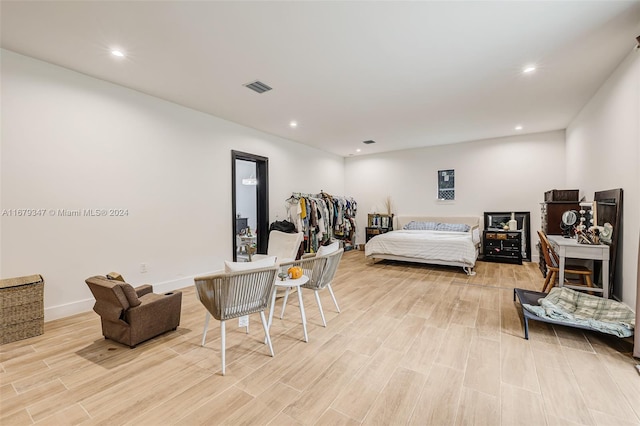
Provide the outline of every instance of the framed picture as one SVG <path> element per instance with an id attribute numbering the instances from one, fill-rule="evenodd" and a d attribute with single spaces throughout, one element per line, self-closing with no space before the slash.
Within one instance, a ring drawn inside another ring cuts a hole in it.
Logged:
<path id="1" fill-rule="evenodd" d="M 438 170 L 438 192 L 437 196 L 438 200 L 455 200 L 455 172 L 452 168 L 447 170 Z"/>

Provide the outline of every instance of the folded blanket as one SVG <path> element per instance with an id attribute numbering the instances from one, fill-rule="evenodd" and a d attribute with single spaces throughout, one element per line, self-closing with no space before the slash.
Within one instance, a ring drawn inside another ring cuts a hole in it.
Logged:
<path id="1" fill-rule="evenodd" d="M 635 319 L 635 313 L 628 306 L 616 301 L 590 295 L 564 287 L 560 288 L 553 288 L 547 296 L 538 300 L 539 306 L 523 304 L 524 308 L 540 317 L 576 325 L 585 326 L 604 333 L 612 334 L 621 337 L 627 337 L 633 335 Z"/>

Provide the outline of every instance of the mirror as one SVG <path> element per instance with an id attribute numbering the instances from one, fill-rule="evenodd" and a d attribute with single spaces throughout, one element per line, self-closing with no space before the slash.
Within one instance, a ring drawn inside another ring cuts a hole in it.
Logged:
<path id="1" fill-rule="evenodd" d="M 251 161 L 236 159 L 236 198 L 235 207 L 236 211 L 235 228 L 237 261 L 250 261 L 251 255 L 255 249 L 257 241 L 257 237 L 255 232 L 257 228 L 257 190 L 256 163 Z"/>
<path id="2" fill-rule="evenodd" d="M 248 247 L 258 253 L 266 253 L 268 241 L 269 207 L 268 201 L 269 197 L 268 158 L 248 153 L 232 150 L 231 168 L 232 172 L 232 236 L 233 260 L 237 261 L 240 254 L 240 260 L 249 260 L 249 255 L 243 248 Z M 249 227 L 251 231 L 250 236 L 246 237 Z M 243 228 L 245 238 L 242 237 Z"/>

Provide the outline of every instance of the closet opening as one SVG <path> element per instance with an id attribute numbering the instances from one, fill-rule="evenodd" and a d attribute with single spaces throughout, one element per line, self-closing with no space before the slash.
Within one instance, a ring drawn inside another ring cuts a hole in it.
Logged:
<path id="1" fill-rule="evenodd" d="M 268 158 L 248 153 L 232 150 L 232 233 L 233 261 L 249 260 L 252 252 L 266 253 L 269 221 L 268 213 L 269 209 L 268 200 Z"/>

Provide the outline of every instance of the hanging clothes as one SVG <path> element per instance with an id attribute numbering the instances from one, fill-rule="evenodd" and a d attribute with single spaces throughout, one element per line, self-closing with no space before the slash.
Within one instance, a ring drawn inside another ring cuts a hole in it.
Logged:
<path id="1" fill-rule="evenodd" d="M 300 200 L 293 196 L 286 200 L 286 208 L 289 222 L 293 223 L 296 227 L 296 229 L 299 233 L 303 228 L 303 224 L 301 218 L 301 211 L 302 213 L 301 207 Z"/>
<path id="2" fill-rule="evenodd" d="M 353 249 L 356 235 L 355 217 L 357 212 L 357 204 L 353 198 L 336 196 L 322 192 L 318 194 L 293 193 L 291 197 L 286 200 L 286 207 L 290 221 L 296 225 L 298 231 L 302 231 L 306 242 L 305 251 L 310 252 L 316 252 L 319 246 L 325 242 L 337 238 L 343 240 L 345 250 Z"/>

